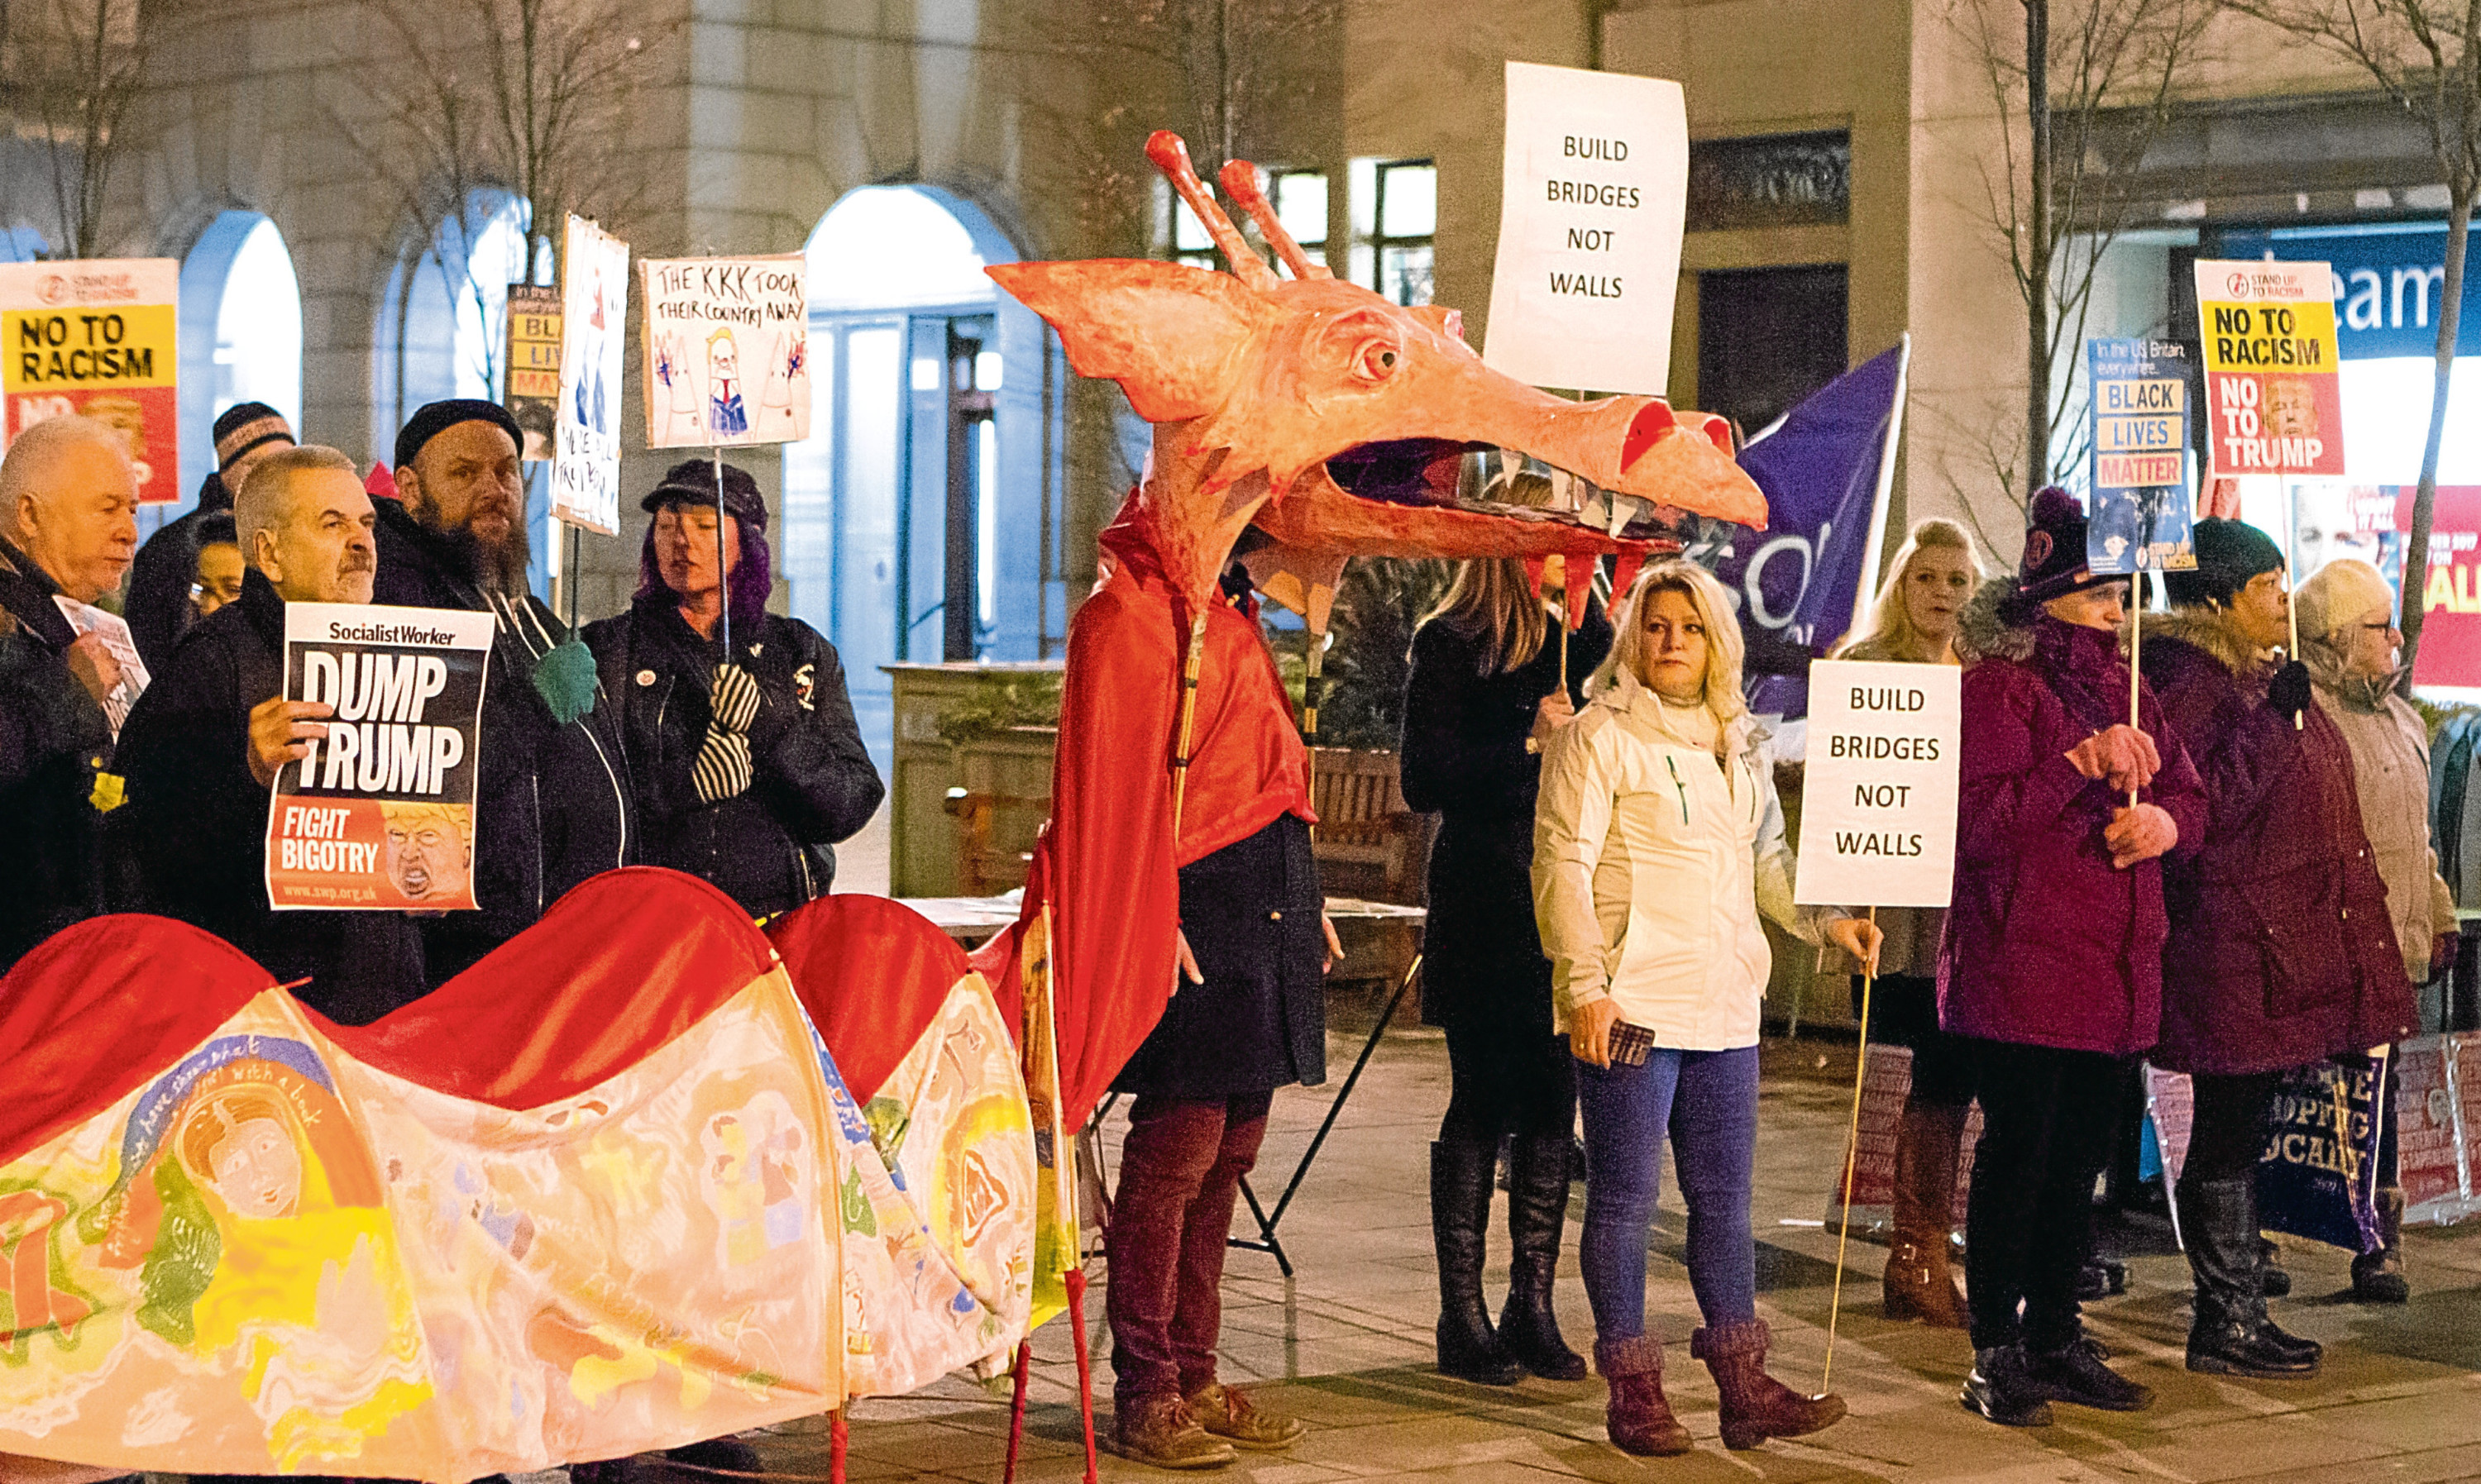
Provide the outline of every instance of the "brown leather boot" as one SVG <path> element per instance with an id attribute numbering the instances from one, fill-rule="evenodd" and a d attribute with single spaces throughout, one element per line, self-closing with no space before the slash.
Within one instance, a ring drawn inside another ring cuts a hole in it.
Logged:
<path id="1" fill-rule="evenodd" d="M 1763 1320 L 1753 1319 L 1699 1329 L 1692 1335 L 1691 1354 L 1707 1364 L 1720 1393 L 1721 1431 L 1726 1447 L 1737 1450 L 1756 1447 L 1767 1439 L 1799 1437 L 1819 1431 L 1846 1416 L 1845 1403 L 1834 1393 L 1803 1397 L 1766 1374 L 1763 1365 L 1771 1340 Z"/>
<path id="2" fill-rule="evenodd" d="M 1661 1386 L 1662 1347 L 1649 1337 L 1634 1337 L 1611 1341 L 1598 1341 L 1595 1347 L 1596 1367 L 1607 1380 L 1606 1425 L 1611 1442 L 1625 1452 L 1641 1456 L 1676 1456 L 1692 1450 L 1691 1436 L 1673 1414 Z"/>
<path id="3" fill-rule="evenodd" d="M 1166 1470 L 1218 1469 L 1233 1462 L 1238 1456 L 1232 1445 L 1209 1434 L 1180 1395 L 1154 1395 L 1135 1399 L 1115 1406 L 1113 1449 L 1126 1458 Z"/>
<path id="4" fill-rule="evenodd" d="M 1949 1240 L 1961 1138 L 1969 1108 L 1909 1104 L 1898 1124 L 1893 1185 L 1893 1235 L 1883 1281 L 1883 1309 L 1889 1320 L 1921 1319 L 1934 1328 L 1967 1328 L 1967 1310 L 1949 1260 Z"/>

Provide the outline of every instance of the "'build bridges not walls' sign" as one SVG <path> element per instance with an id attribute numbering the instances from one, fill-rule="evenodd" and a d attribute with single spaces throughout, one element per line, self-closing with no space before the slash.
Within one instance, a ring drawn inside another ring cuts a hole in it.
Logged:
<path id="1" fill-rule="evenodd" d="M 1811 668 L 1809 726 L 1795 898 L 1803 904 L 1944 907 L 1949 904 L 1955 850 L 1961 669 L 1936 664 L 1818 661 Z"/>

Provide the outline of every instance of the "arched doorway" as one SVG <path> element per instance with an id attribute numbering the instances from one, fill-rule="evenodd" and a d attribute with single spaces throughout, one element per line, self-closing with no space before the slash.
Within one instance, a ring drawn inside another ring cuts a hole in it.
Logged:
<path id="1" fill-rule="evenodd" d="M 283 236 L 268 216 L 235 209 L 218 215 L 183 260 L 179 282 L 181 465 L 186 484 L 181 508 L 194 507 L 196 487 L 215 466 L 211 430 L 215 419 L 237 403 L 263 402 L 283 415 L 299 435 L 302 430 L 302 311 L 299 280 Z"/>
<path id="2" fill-rule="evenodd" d="M 815 397 L 812 438 L 786 448 L 782 553 L 792 610 L 838 644 L 863 738 L 883 768 L 891 766 L 893 713 L 887 664 L 1040 659 L 1055 651 L 1064 627 L 1064 588 L 1056 576 L 1063 374 L 1054 363 L 1049 333 L 1036 317 L 1000 293 L 981 269 L 1018 257 L 1014 245 L 972 203 L 931 187 L 878 186 L 849 192 L 822 221 L 807 244 Z"/>

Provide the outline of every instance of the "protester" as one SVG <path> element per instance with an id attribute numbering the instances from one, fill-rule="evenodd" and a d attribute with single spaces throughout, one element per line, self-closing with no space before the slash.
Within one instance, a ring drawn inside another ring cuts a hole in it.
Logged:
<path id="1" fill-rule="evenodd" d="M 229 511 L 213 513 L 199 524 L 197 556 L 190 598 L 193 623 L 240 598 L 248 564 L 238 543 L 233 518 Z"/>
<path id="2" fill-rule="evenodd" d="M 125 692 L 123 668 L 101 635 L 74 627 L 58 600 L 90 605 L 118 590 L 135 551 L 137 484 L 119 432 L 83 417 L 63 415 L 19 430 L 0 463 L 0 972 L 55 931 L 111 908 L 113 889 L 102 848 L 103 815 L 118 802 L 119 779 L 110 771 L 116 737 L 106 701 Z"/>
<path id="3" fill-rule="evenodd" d="M 725 891 L 755 918 L 776 915 L 826 892 L 833 873 L 832 848 L 868 823 L 885 789 L 858 735 L 836 649 L 803 621 L 765 612 L 771 580 L 765 505 L 754 479 L 737 466 L 721 466 L 721 533 L 718 533 L 718 466 L 709 459 L 677 463 L 640 505 L 654 515 L 641 551 L 640 583 L 629 612 L 587 626 L 584 638 L 599 663 L 603 691 L 619 705 L 641 834 L 639 859 L 699 875 Z M 729 591 L 731 658 L 725 662 L 718 630 Z"/>
<path id="4" fill-rule="evenodd" d="M 230 542 L 230 510 L 250 471 L 263 459 L 297 442 L 292 429 L 279 412 L 263 403 L 248 402 L 235 404 L 217 417 L 212 430 L 218 466 L 201 481 L 196 509 L 162 527 L 140 548 L 131 572 L 124 612 L 143 659 L 153 669 L 167 664 L 180 636 L 199 615 L 195 599 L 203 581 L 200 564 L 212 543 L 211 528 L 220 528 Z M 237 549 L 227 570 L 237 585 L 242 563 Z"/>
<path id="5" fill-rule="evenodd" d="M 1893 1232 L 1882 1286 L 1883 1310 L 1890 1320 L 1921 1318 L 1934 1327 L 1965 1328 L 1967 1310 L 1948 1257 L 1962 1140 L 1973 1099 L 1972 1059 L 1967 1045 L 1940 1030 L 1938 1016 L 1937 959 L 1946 915 L 1942 908 L 1880 908 L 1875 919 L 1886 937 L 1868 1004 L 1870 1038 L 1910 1050 L 1910 1086 L 1895 1138 Z M 1833 653 L 1839 660 L 1959 665 L 1954 642 L 1962 612 L 1984 578 L 1971 536 L 1955 522 L 1931 518 L 1915 525 L 1859 631 Z M 1853 977 L 1855 1015 L 1863 1009 L 1864 978 Z"/>
<path id="6" fill-rule="evenodd" d="M 2409 1035 L 2417 1011 L 2361 818 L 2352 750 L 2331 714 L 2312 703 L 2312 676 L 2303 662 L 2273 663 L 2288 630 L 2285 561 L 2273 540 L 2239 521 L 2207 517 L 2195 525 L 2196 569 L 2165 574 L 2174 611 L 2145 637 L 2141 664 L 2206 784 L 2210 813 L 2203 850 L 2174 866 L 2166 882 L 2174 947 L 2166 956 L 2162 1033 L 2154 1063 L 2191 1076 L 2195 1095 L 2191 1134 L 2175 1193 L 2195 1290 L 2185 1362 L 2191 1370 L 2263 1378 L 2308 1377 L 2319 1369 L 2320 1346 L 2284 1331 L 2267 1315 L 2255 1184 L 2267 1117 L 2285 1072 Z"/>
<path id="7" fill-rule="evenodd" d="M 268 895 L 265 855 L 272 787 L 280 768 L 304 756 L 335 708 L 326 703 L 283 699 L 285 612 L 290 602 L 367 604 L 374 586 L 376 516 L 351 458 L 332 449 L 312 445 L 285 449 L 257 466 L 236 500 L 234 523 L 252 559 L 240 600 L 207 616 L 182 637 L 124 728 L 119 754 L 131 806 L 114 822 L 137 862 L 145 910 L 191 923 L 231 943 L 295 990 L 304 1002 L 344 1025 L 365 1025 L 426 992 L 422 931 L 412 916 L 393 911 L 273 911 Z"/>
<path id="8" fill-rule="evenodd" d="M 1818 1431 L 1845 1415 L 1839 1396 L 1799 1396 L 1764 1373 L 1769 1330 L 1755 1311 L 1755 1250 L 1750 1214 L 1758 1102 L 1760 1009 L 1771 961 L 1759 912 L 1813 942 L 1821 934 L 1864 962 L 1875 956 L 1880 933 L 1863 921 L 1792 906 L 1792 862 L 1767 760 L 1741 693 L 1742 640 L 1727 590 L 1706 570 L 1680 560 L 1650 566 L 1637 580 L 1580 716 L 1552 736 L 1542 770 L 1531 874 L 1541 942 L 1555 971 L 1557 1022 L 1576 1056 L 1590 1176 L 1580 1260 L 1596 1321 L 1596 1366 L 1610 1382 L 1606 1417 L 1611 1441 L 1632 1454 L 1679 1454 L 1691 1445 L 1661 1391 L 1661 1346 L 1644 1325 L 1646 1262 L 1666 1131 L 1688 1209 L 1687 1266 L 1704 1322 L 1690 1350 L 1709 1365 L 1721 1395 L 1721 1436 L 1731 1449 Z"/>
<path id="9" fill-rule="evenodd" d="M 2362 824 L 2383 883 L 2405 976 L 2415 986 L 2433 982 L 2450 971 L 2460 934 L 2454 897 L 2439 873 L 2429 817 L 2429 745 L 2421 716 L 2398 692 L 2400 633 L 2394 622 L 2394 594 L 2382 575 L 2365 561 L 2346 558 L 2333 560 L 2303 584 L 2294 596 L 2302 656 L 2315 685 L 2318 707 L 2341 733 L 2349 749 Z M 2405 1198 L 2397 1177 L 2396 1119 L 2382 1121 L 2376 1205 L 2382 1241 L 2381 1250 L 2356 1256 L 2352 1267 L 2354 1298 L 2361 1303 L 2405 1303 L 2410 1296 L 2400 1250 Z M 2397 1107 L 2394 1061 L 2385 1059 L 2384 1108 Z"/>
<path id="10" fill-rule="evenodd" d="M 2092 1189 L 2109 1156 L 2122 1081 L 2131 1058 L 2155 1044 L 2160 1018 L 2164 915 L 2159 859 L 2176 848 L 2193 852 L 2206 825 L 2204 790 L 2150 690 L 2141 696 L 2139 724 L 2128 721 L 2129 671 L 2117 643 L 2127 584 L 2087 569 L 2085 518 L 2074 496 L 2050 486 L 2036 494 L 2018 576 L 1986 584 L 1966 610 L 1957 643 L 1964 656 L 1957 872 L 1938 965 L 1942 1028 L 1971 1041 L 1984 1120 L 1968 1203 L 1967 1282 L 1974 1364 L 1963 1393 L 1966 1406 L 2005 1426 L 2047 1425 L 2052 1399 L 2121 1412 L 2149 1407 L 2154 1393 L 2113 1373 L 2082 1332 L 2076 1286 L 2092 1246 Z"/>
<path id="11" fill-rule="evenodd" d="M 460 400 L 428 404 L 406 422 L 395 444 L 397 502 L 376 501 L 379 565 L 376 600 L 381 604 L 490 612 L 496 623 L 481 722 L 474 875 L 479 909 L 430 920 L 425 957 L 434 983 L 454 976 L 535 921 L 557 898 L 594 873 L 630 863 L 635 846 L 634 804 L 615 708 L 602 702 L 592 655 L 526 586 L 529 560 L 517 426 L 496 402 Z"/>
<path id="12" fill-rule="evenodd" d="M 1436 1348 L 1441 1372 L 1484 1385 L 1511 1385 L 1528 1371 L 1554 1380 L 1582 1379 L 1586 1365 L 1560 1337 L 1551 1299 L 1569 1194 L 1576 1105 L 1574 1059 L 1553 1029 L 1551 970 L 1533 922 L 1529 874 L 1541 744 L 1574 718 L 1585 680 L 1610 649 L 1611 626 L 1590 604 L 1564 654 L 1520 558 L 1466 560 L 1442 603 L 1415 632 L 1404 695 L 1400 787 L 1411 808 L 1442 815 L 1429 861 L 1422 999 L 1424 1018 L 1446 1029 L 1450 1099 L 1430 1153 L 1431 1223 L 1442 1295 Z M 1494 1332 L 1481 1286 L 1497 1152 L 1508 1140 L 1509 1295 Z M 1503 504 L 1547 504 L 1550 481 L 1524 472 L 1490 496 Z"/>

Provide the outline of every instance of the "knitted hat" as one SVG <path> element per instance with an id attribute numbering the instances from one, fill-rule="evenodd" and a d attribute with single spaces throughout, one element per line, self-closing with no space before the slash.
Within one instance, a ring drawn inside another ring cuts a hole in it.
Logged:
<path id="1" fill-rule="evenodd" d="M 2346 558 L 2330 560 L 2298 588 L 2293 597 L 2293 608 L 2303 638 L 2328 638 L 2348 625 L 2363 620 L 2373 612 L 2392 617 L 2396 596 L 2377 568 L 2363 560 Z"/>
<path id="2" fill-rule="evenodd" d="M 2197 566 L 2192 570 L 2171 570 L 2164 573 L 2167 591 L 2174 606 L 2225 603 L 2257 576 L 2285 567 L 2281 551 L 2270 537 L 2243 521 L 2209 516 L 2194 523 L 2194 545 Z"/>
<path id="3" fill-rule="evenodd" d="M 394 468 L 401 471 L 409 466 L 427 444 L 451 427 L 473 421 L 489 422 L 507 432 L 515 446 L 523 449 L 523 434 L 512 416 L 498 403 L 478 399 L 453 399 L 431 403 L 418 409 L 400 430 L 394 447 Z"/>
<path id="4" fill-rule="evenodd" d="M 2019 605 L 2035 605 L 2120 579 L 2109 576 L 2097 578 L 2089 571 L 2087 553 L 2088 520 L 2079 502 L 2063 488 L 2051 484 L 2037 491 L 2028 508 L 2029 522 L 2020 564 L 2016 597 Z"/>
<path id="5" fill-rule="evenodd" d="M 231 406 L 217 418 L 213 426 L 213 443 L 219 470 L 228 469 L 244 455 L 270 442 L 281 441 L 289 445 L 298 442 L 292 429 L 279 412 L 262 402 L 244 402 Z"/>
<path id="6" fill-rule="evenodd" d="M 713 458 L 693 458 L 675 463 L 656 488 L 641 499 L 641 508 L 651 512 L 668 504 L 714 507 L 718 504 L 718 464 Z M 768 510 L 754 477 L 738 466 L 724 463 L 721 467 L 722 509 L 737 521 L 764 529 Z"/>

